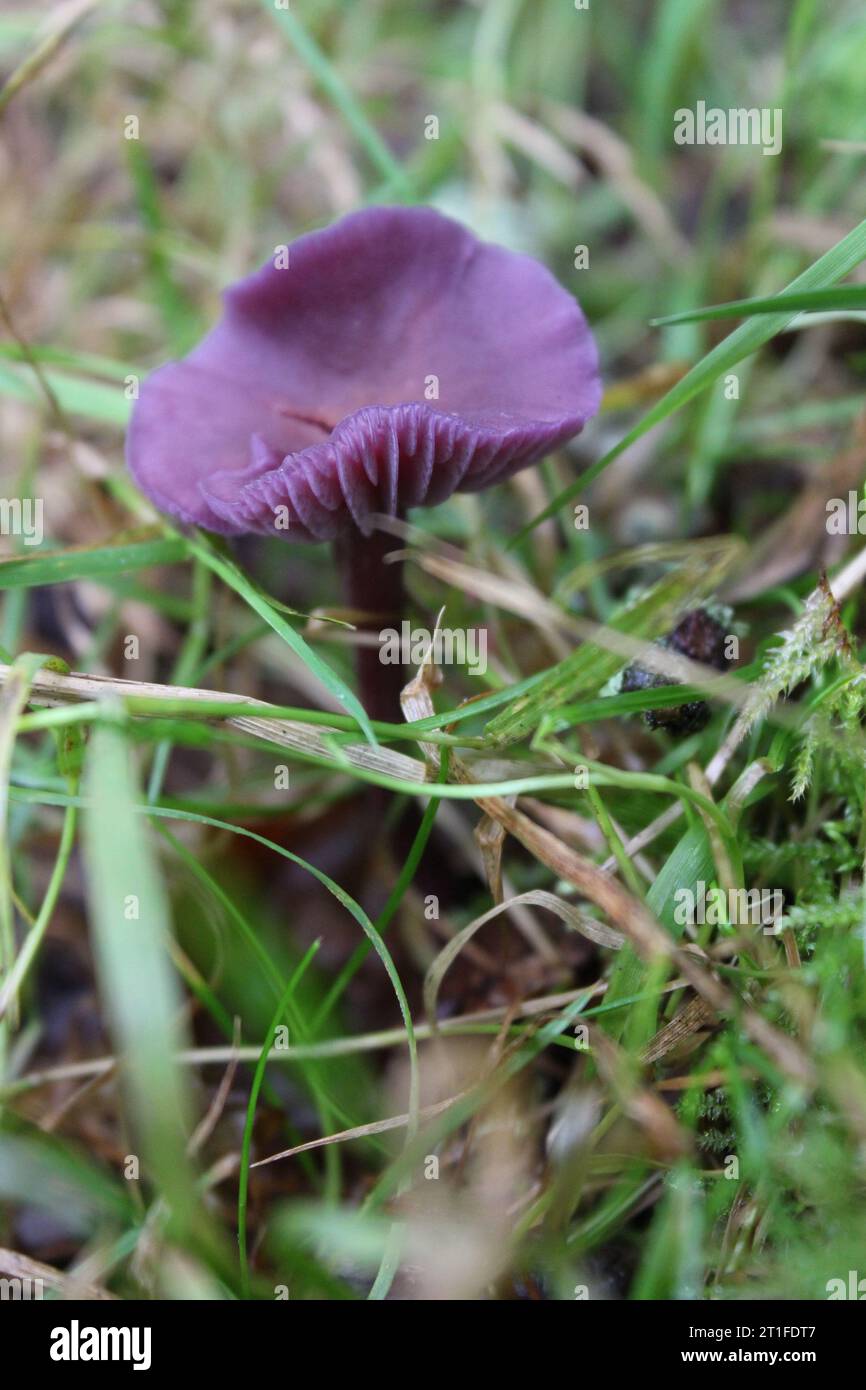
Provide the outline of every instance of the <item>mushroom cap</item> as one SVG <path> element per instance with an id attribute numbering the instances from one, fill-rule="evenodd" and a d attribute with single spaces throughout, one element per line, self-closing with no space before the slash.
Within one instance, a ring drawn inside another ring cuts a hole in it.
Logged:
<path id="1" fill-rule="evenodd" d="M 536 260 L 480 241 L 463 226 L 429 208 L 377 207 L 351 214 L 326 229 L 303 236 L 257 272 L 225 290 L 223 318 L 186 358 L 157 369 L 144 384 L 128 430 L 127 461 L 138 485 L 164 512 L 222 534 L 261 533 L 306 540 L 329 540 L 354 525 L 367 533 L 371 515 L 442 502 L 456 490 L 478 491 L 509 476 L 573 437 L 598 408 L 601 392 L 595 343 L 578 304 Z"/>

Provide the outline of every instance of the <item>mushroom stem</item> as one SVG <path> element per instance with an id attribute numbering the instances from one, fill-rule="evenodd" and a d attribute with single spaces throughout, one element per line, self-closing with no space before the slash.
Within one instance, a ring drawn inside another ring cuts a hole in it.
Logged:
<path id="1" fill-rule="evenodd" d="M 402 565 L 385 565 L 384 557 L 394 546 L 394 538 L 379 530 L 366 537 L 354 526 L 335 542 L 335 555 L 342 574 L 345 602 L 359 614 L 355 620 L 359 634 L 377 635 L 385 628 L 400 628 L 405 598 Z M 403 665 L 382 663 L 382 645 L 378 641 L 355 648 L 359 698 L 370 718 L 399 723 L 401 717 L 400 694 L 404 681 Z"/>

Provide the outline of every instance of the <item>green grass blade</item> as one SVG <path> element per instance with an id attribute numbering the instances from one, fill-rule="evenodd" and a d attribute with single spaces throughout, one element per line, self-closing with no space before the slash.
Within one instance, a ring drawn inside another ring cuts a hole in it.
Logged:
<path id="1" fill-rule="evenodd" d="M 510 543 L 511 549 L 541 523 L 561 510 L 593 481 L 619 456 L 652 428 L 668 418 L 697 395 L 711 386 L 718 378 L 787 327 L 798 311 L 791 309 L 782 312 L 759 317 L 740 326 L 707 354 L 613 447 L 524 527 Z M 786 291 L 794 292 L 829 286 L 851 272 L 866 256 L 866 221 L 861 221 L 853 230 L 791 282 Z"/>
<path id="2" fill-rule="evenodd" d="M 122 386 L 89 380 L 57 371 L 47 370 L 43 375 L 62 410 L 68 414 L 81 416 L 99 423 L 124 427 L 128 421 L 131 409 L 131 401 L 127 399 Z M 45 407 L 45 396 L 34 379 L 5 364 L 0 364 L 0 394 Z"/>
<path id="3" fill-rule="evenodd" d="M 785 313 L 791 310 L 798 312 L 821 312 L 835 310 L 861 309 L 866 307 L 866 285 L 846 285 L 824 289 L 781 294 L 773 296 L 741 299 L 713 306 L 686 311 L 650 320 L 652 326 L 667 326 L 700 321 L 774 313 Z"/>
<path id="4" fill-rule="evenodd" d="M 166 950 L 171 928 L 168 902 L 146 828 L 135 808 L 139 798 L 130 753 L 122 728 L 105 725 L 93 731 L 85 777 L 84 841 L 87 896 L 99 986 L 118 1056 L 122 1058 L 132 1133 L 142 1152 L 141 1173 L 155 1181 L 179 1226 L 189 1229 L 199 1204 L 186 1148 L 191 1128 L 192 1106 L 176 1055 L 186 1041 L 179 1023 L 183 1000 Z"/>
<path id="5" fill-rule="evenodd" d="M 350 689 L 320 656 L 310 647 L 299 633 L 279 615 L 268 600 L 234 563 L 219 554 L 201 537 L 189 539 L 188 544 L 195 555 L 248 603 L 291 648 L 313 674 L 340 702 L 357 721 L 369 743 L 375 745 L 377 741 L 369 719 L 361 703 Z"/>
<path id="6" fill-rule="evenodd" d="M 271 1021 L 256 1065 L 247 1106 L 241 1150 L 238 1201 L 238 1241 L 242 1288 L 246 1296 L 249 1291 L 249 1271 L 246 1223 L 252 1134 L 257 1104 L 276 1031 L 301 978 L 321 945 L 320 938 L 311 944 L 294 971 L 279 1001 Z"/>
<path id="7" fill-rule="evenodd" d="M 412 189 L 407 174 L 365 114 L 338 72 L 291 10 L 287 8 L 276 8 L 272 0 L 262 0 L 265 9 L 278 23 L 288 38 L 301 60 L 355 135 L 371 162 L 392 188 L 404 197 L 411 197 Z"/>
<path id="8" fill-rule="evenodd" d="M 625 664 L 621 655 L 588 640 L 551 669 L 527 692 L 517 697 L 487 724 L 486 735 L 495 744 L 518 741 L 534 731 L 548 715 L 554 716 L 565 703 L 583 695 L 594 694 Z M 695 560 L 666 575 L 634 602 L 623 606 L 609 625 L 613 630 L 634 637 L 653 639 L 667 629 L 682 605 L 697 594 L 710 592 L 729 562 L 723 553 L 703 567 Z"/>
<path id="9" fill-rule="evenodd" d="M 110 546 L 71 548 L 59 552 L 39 551 L 32 554 L 0 560 L 0 590 L 51 585 L 85 579 L 97 579 L 120 573 L 181 562 L 189 556 L 186 542 L 180 538 L 154 538 Z"/>

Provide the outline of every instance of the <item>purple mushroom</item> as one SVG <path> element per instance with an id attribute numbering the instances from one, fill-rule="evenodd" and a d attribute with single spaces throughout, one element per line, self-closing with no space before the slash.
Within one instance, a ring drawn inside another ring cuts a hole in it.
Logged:
<path id="1" fill-rule="evenodd" d="M 456 490 L 480 491 L 536 461 L 577 433 L 598 408 L 601 391 L 594 340 L 577 303 L 538 261 L 477 240 L 468 230 L 430 208 L 365 209 L 277 251 L 272 261 L 225 292 L 223 318 L 185 359 L 160 367 L 144 384 L 129 430 L 126 458 L 139 486 L 159 508 L 185 522 L 227 535 L 255 533 L 305 541 L 335 540 L 351 604 L 376 618 L 376 627 L 401 615 L 400 582 L 381 563 L 387 543 L 370 519 L 444 501 Z M 372 717 L 396 717 L 392 695 L 375 652 L 361 650 L 361 694 Z"/>

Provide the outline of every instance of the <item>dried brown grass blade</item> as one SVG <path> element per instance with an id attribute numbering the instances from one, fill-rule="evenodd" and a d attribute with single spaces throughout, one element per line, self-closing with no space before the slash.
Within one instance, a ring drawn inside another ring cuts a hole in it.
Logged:
<path id="1" fill-rule="evenodd" d="M 686 1039 L 715 1021 L 713 1011 L 701 997 L 693 997 L 680 1009 L 670 1021 L 657 1032 L 647 1045 L 642 1054 L 642 1061 L 646 1064 L 656 1063 Z"/>
<path id="2" fill-rule="evenodd" d="M 372 1122 L 319 1138 L 269 1156 L 249 1165 L 251 1169 L 265 1166 L 276 1161 L 329 1145 L 372 1136 L 407 1127 L 410 1117 L 407 1112 L 383 1120 Z M 421 1109 L 418 1113 L 418 1119 L 432 1118 L 448 1109 L 462 1097 L 463 1093 Z"/>
<path id="3" fill-rule="evenodd" d="M 476 802 L 484 812 L 504 826 L 533 856 L 597 905 L 626 937 L 643 960 L 650 964 L 663 957 L 671 961 L 714 1013 L 738 1017 L 746 1034 L 792 1079 L 811 1088 L 816 1082 L 816 1069 L 801 1047 L 741 1000 L 690 951 L 679 949 L 643 904 L 614 879 L 501 798 L 479 797 Z M 432 714 L 431 685 L 434 681 L 429 658 L 400 697 L 405 718 L 415 720 Z M 450 766 L 457 780 L 471 786 L 472 776 L 457 757 L 452 757 Z M 422 749 L 434 767 L 438 766 L 438 751 L 434 745 L 422 744 Z"/>
<path id="4" fill-rule="evenodd" d="M 476 918 L 455 935 L 437 956 L 427 971 L 424 984 L 424 1000 L 426 1015 L 432 1026 L 436 1029 L 436 1007 L 440 988 L 445 975 L 456 958 L 480 928 L 503 912 L 519 905 L 542 907 L 554 913 L 570 927 L 586 937 L 612 949 L 620 949 L 624 942 L 624 936 L 591 917 L 572 904 L 567 903 L 553 894 L 542 890 L 532 890 L 500 903 Z"/>
<path id="5" fill-rule="evenodd" d="M 117 1296 L 96 1284 L 76 1280 L 74 1272 L 64 1272 L 12 1250 L 0 1246 L 0 1272 L 4 1277 L 41 1282 L 44 1287 L 58 1293 L 62 1299 L 97 1301 L 115 1301 Z"/>
<path id="6" fill-rule="evenodd" d="M 601 1029 L 595 1029 L 593 1036 L 593 1054 L 601 1074 L 608 1083 L 626 1115 L 643 1130 L 654 1153 L 667 1161 L 674 1161 L 691 1152 L 691 1142 L 669 1107 L 659 1096 L 638 1081 L 633 1059 Z"/>
<path id="7" fill-rule="evenodd" d="M 328 735 L 338 731 L 320 726 L 310 726 L 293 720 L 269 718 L 266 713 L 270 707 L 267 703 L 249 697 L 211 690 L 134 681 L 77 673 L 63 674 L 41 670 L 32 681 L 31 698 L 33 703 L 56 704 L 72 701 L 105 699 L 108 695 L 119 698 L 138 696 L 172 700 L 188 700 L 200 703 L 202 716 L 220 719 L 229 727 L 309 757 L 324 759 L 333 764 L 334 752 L 327 742 Z M 422 784 L 427 779 L 424 762 L 387 748 L 352 744 L 342 746 L 340 752 L 353 767 Z M 207 703 L 235 703 L 249 706 L 251 714 L 224 717 L 207 713 Z M 11 675 L 11 667 L 0 664 L 0 686 L 7 685 Z"/>

